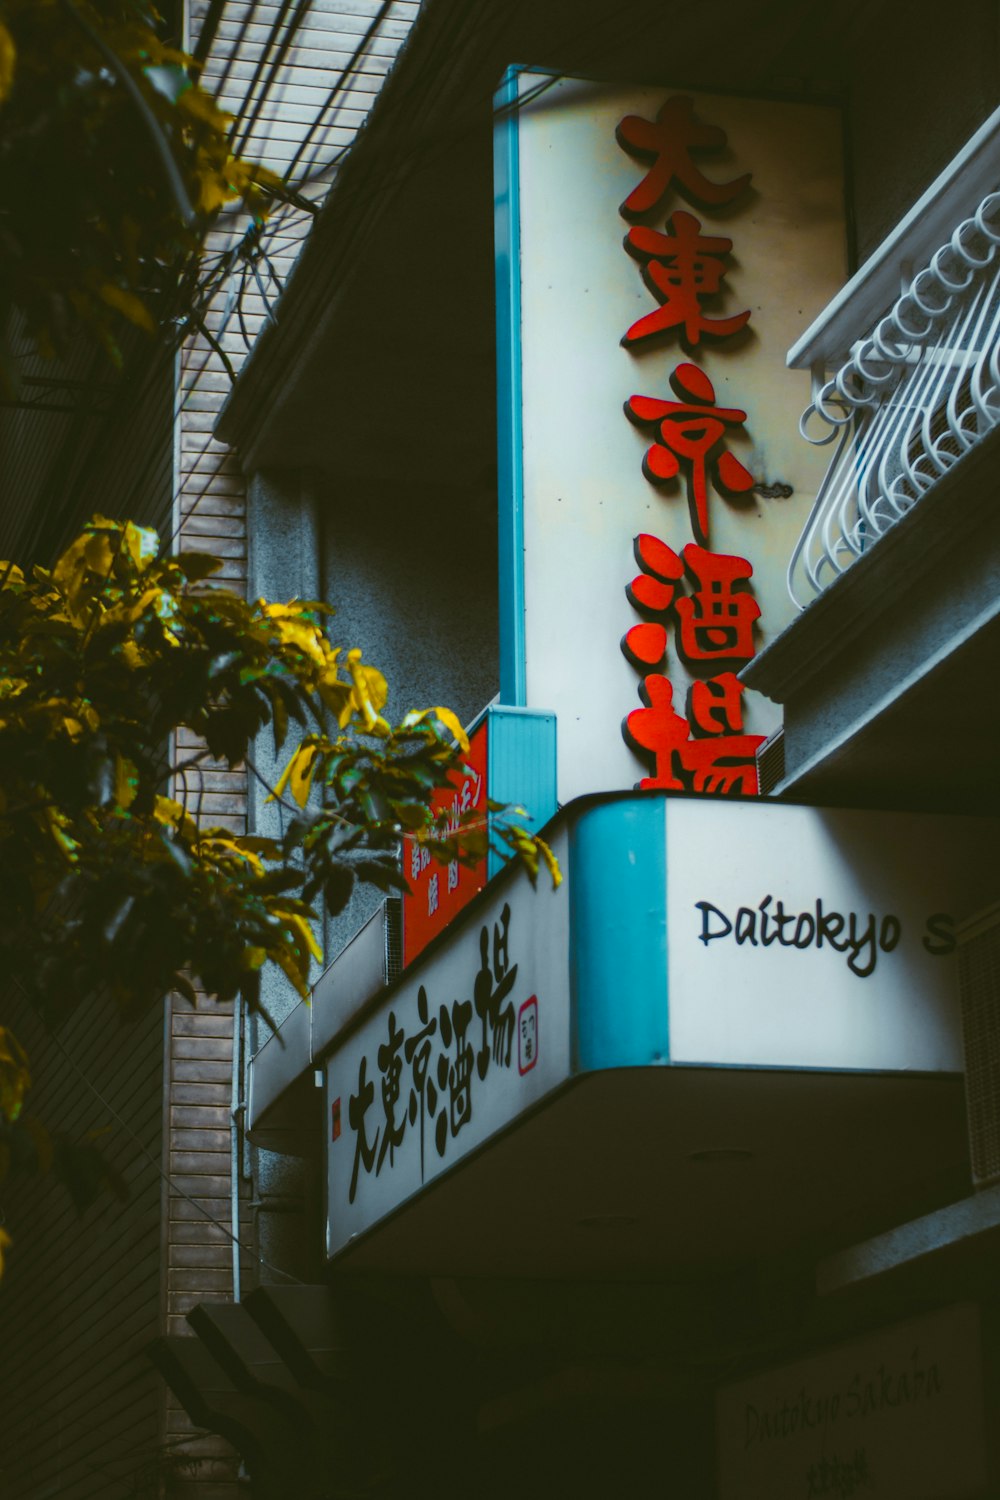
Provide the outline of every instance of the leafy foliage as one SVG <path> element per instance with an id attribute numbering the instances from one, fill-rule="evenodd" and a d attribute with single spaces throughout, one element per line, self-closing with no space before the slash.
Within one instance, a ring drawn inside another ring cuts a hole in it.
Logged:
<path id="1" fill-rule="evenodd" d="M 131 323 L 151 334 L 172 316 L 191 317 L 193 292 L 182 274 L 196 267 L 207 223 L 223 204 L 240 199 L 258 219 L 275 196 L 286 196 L 279 177 L 233 153 L 229 118 L 199 84 L 194 59 L 161 40 L 156 13 L 142 0 L 0 0 L 0 327 L 17 308 L 42 353 L 62 352 L 81 330 L 99 341 L 117 364 L 122 324 Z M 9 356 L 3 374 L 8 392 L 16 382 Z"/>
<path id="2" fill-rule="evenodd" d="M 388 890 L 405 888 L 397 854 L 403 831 L 424 840 L 438 857 L 472 859 L 483 853 L 487 828 L 468 826 L 450 839 L 429 811 L 431 792 L 444 785 L 468 744 L 457 720 L 444 708 L 414 711 L 392 726 L 383 716 L 387 682 L 358 652 L 333 646 L 324 629 L 330 609 L 322 603 L 252 603 L 205 582 L 219 565 L 205 554 L 162 555 L 154 532 L 97 518 L 49 570 L 37 568 L 29 580 L 12 564 L 0 564 L 0 929 L 7 972 L 53 1020 L 94 989 L 105 988 L 125 1010 L 157 999 L 172 987 L 190 995 L 192 980 L 223 999 L 239 992 L 256 1004 L 261 967 L 278 964 L 301 995 L 308 994 L 311 961 L 321 956 L 309 922 L 320 899 L 332 914 L 343 908 L 357 879 Z M 287 809 L 283 838 L 238 837 L 223 829 L 199 826 L 192 814 L 200 766 L 208 756 L 236 765 L 247 757 L 257 732 L 269 724 L 279 751 L 293 723 L 301 736 L 273 793 Z M 548 850 L 509 817 L 494 827 L 505 846 L 557 871 Z M 167 748 L 177 725 L 188 725 L 209 747 L 171 765 Z"/>
<path id="3" fill-rule="evenodd" d="M 476 859 L 492 835 L 524 861 L 533 878 L 543 862 L 560 879 L 552 853 L 517 823 L 518 808 L 453 835 L 432 820 L 430 794 L 447 783 L 467 744 L 458 721 L 444 708 L 417 711 L 390 725 L 385 679 L 355 651 L 335 647 L 325 634 L 329 609 L 321 603 L 250 603 L 210 583 L 217 561 L 201 554 L 164 555 L 153 532 L 97 518 L 49 570 L 0 562 L 0 935 L 6 983 L 18 986 L 53 1025 L 100 990 L 127 1012 L 158 1000 L 171 988 L 259 1002 L 260 972 L 271 962 L 306 996 L 319 949 L 312 926 L 318 904 L 339 912 L 359 879 L 389 891 L 404 885 L 397 861 L 401 834 L 414 833 L 438 858 Z M 207 272 L 201 254 L 208 227 L 224 205 L 238 203 L 250 214 L 249 244 L 274 200 L 311 207 L 280 179 L 234 151 L 232 122 L 199 83 L 195 61 L 163 40 L 161 20 L 145 0 L 0 0 L 0 397 L 16 395 L 16 368 L 4 340 L 18 320 L 42 354 L 63 354 L 80 333 L 96 341 L 119 366 L 127 327 L 175 343 L 197 328 L 213 343 L 202 313 L 241 246 Z M 0 1027 L 0 1173 L 55 1172 L 82 1207 L 103 1187 L 122 1192 L 96 1141 L 53 1137 L 23 1107 L 31 1083 L 28 1059 L 9 1029 Z M 281 839 L 238 837 L 197 820 L 197 788 L 206 756 L 234 765 L 246 759 L 257 731 L 269 727 L 280 750 L 294 724 L 297 742 L 275 793 L 288 811 Z M 183 724 L 205 740 L 208 750 L 173 760 L 175 730 Z M 10 1239 L 0 1227 L 0 1275 Z"/>
<path id="4" fill-rule="evenodd" d="M 164 555 L 153 531 L 96 518 L 53 566 L 26 577 L 17 565 L 0 562 L 0 938 L 7 982 L 17 985 L 53 1026 L 97 991 L 109 994 L 126 1014 L 176 989 L 193 999 L 195 984 L 224 999 L 239 993 L 258 1008 L 262 967 L 272 962 L 307 998 L 312 962 L 323 957 L 313 929 L 318 903 L 340 912 L 358 880 L 387 891 L 406 888 L 398 857 L 403 832 L 416 836 L 437 858 L 474 861 L 491 838 L 523 859 L 534 880 L 541 862 L 560 880 L 553 854 L 515 820 L 520 808 L 450 834 L 429 809 L 432 792 L 447 784 L 469 743 L 453 714 L 444 707 L 413 711 L 395 726 L 386 721 L 386 679 L 355 650 L 336 648 L 325 633 L 330 609 L 323 603 L 251 603 L 208 582 L 220 563 L 206 554 Z M 0 1028 L 0 1182 L 9 1171 L 55 1171 L 83 1208 L 102 1187 L 122 1191 L 95 1141 L 53 1138 L 21 1108 L 31 1083 L 28 1059 L 10 1031 Z M 272 794 L 288 811 L 282 839 L 241 836 L 196 821 L 198 778 L 206 757 L 235 766 L 249 758 L 256 733 L 270 726 L 278 751 L 294 725 L 300 737 Z M 208 746 L 171 759 L 176 730 L 183 724 Z M 0 1230 L 0 1271 L 9 1239 Z"/>

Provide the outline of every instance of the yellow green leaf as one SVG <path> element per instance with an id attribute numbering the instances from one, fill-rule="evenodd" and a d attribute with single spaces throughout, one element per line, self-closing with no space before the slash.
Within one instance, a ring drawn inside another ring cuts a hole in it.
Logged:
<path id="1" fill-rule="evenodd" d="M 310 994 L 308 982 L 308 974 L 304 972 L 285 945 L 281 945 L 271 950 L 270 956 L 282 968 L 302 1000 L 308 1000 Z"/>
<path id="2" fill-rule="evenodd" d="M 360 715 L 366 730 L 373 733 L 389 734 L 389 726 L 379 712 L 387 701 L 388 691 L 386 680 L 378 670 L 362 663 L 360 650 L 353 649 L 348 652 L 348 666 L 353 686 L 350 700 L 341 713 L 339 720 L 341 727 L 345 727 L 351 716 L 352 710 Z"/>
<path id="3" fill-rule="evenodd" d="M 0 22 L 0 101 L 5 100 L 10 93 L 14 78 L 16 62 L 16 48 L 12 37 L 7 27 Z"/>
<path id="4" fill-rule="evenodd" d="M 225 182 L 214 169 L 200 168 L 198 174 L 199 186 L 197 208 L 204 216 L 213 214 L 235 195 Z"/>
<path id="5" fill-rule="evenodd" d="M 318 750 L 314 744 L 300 750 L 293 759 L 293 767 L 289 780 L 290 789 L 299 807 L 305 807 L 309 797 L 313 776 L 316 769 Z"/>
<path id="6" fill-rule="evenodd" d="M 99 289 L 100 296 L 105 303 L 119 311 L 131 322 L 146 332 L 152 334 L 157 330 L 155 320 L 143 301 L 134 293 L 118 286 L 111 282 L 104 282 Z"/>
<path id="7" fill-rule="evenodd" d="M 26 1053 L 8 1028 L 0 1027 L 0 1114 L 11 1124 L 19 1117 L 25 1095 L 31 1085 L 31 1080 Z"/>
<path id="8" fill-rule="evenodd" d="M 71 603 L 76 605 L 85 587 L 87 571 L 106 577 L 110 575 L 114 561 L 114 551 L 109 537 L 104 531 L 87 531 L 73 542 L 59 559 L 52 572 L 53 583 L 65 592 Z"/>
<path id="9" fill-rule="evenodd" d="M 271 908 L 273 914 L 279 917 L 298 935 L 300 942 L 312 955 L 318 961 L 322 961 L 323 954 L 309 924 L 303 916 L 277 905 Z"/>
<path id="10" fill-rule="evenodd" d="M 183 93 L 178 101 L 178 107 L 199 121 L 213 126 L 216 130 L 225 133 L 233 117 L 220 109 L 213 98 L 196 85 Z"/>
<path id="11" fill-rule="evenodd" d="M 45 811 L 46 820 L 53 838 L 63 855 L 71 862 L 76 862 L 78 843 L 66 831 L 70 821 L 54 807 L 48 807 Z"/>
<path id="12" fill-rule="evenodd" d="M 238 837 L 230 837 L 220 834 L 218 830 L 210 830 L 198 840 L 199 849 L 211 857 L 222 858 L 227 856 L 239 858 L 249 864 L 255 873 L 263 874 L 264 866 L 254 849 L 245 847 L 244 841 Z"/>
<path id="13" fill-rule="evenodd" d="M 315 625 L 301 619 L 280 618 L 276 622 L 278 633 L 283 643 L 294 645 L 318 665 L 322 667 L 326 667 L 326 656 L 322 648 L 322 634 Z"/>
<path id="14" fill-rule="evenodd" d="M 423 710 L 411 710 L 402 721 L 404 727 L 414 727 L 430 718 L 435 718 L 447 729 L 464 753 L 469 750 L 469 741 L 464 729 L 454 712 L 442 705 Z"/>
<path id="15" fill-rule="evenodd" d="M 539 837 L 535 836 L 535 843 L 548 870 L 552 881 L 553 888 L 557 889 L 562 883 L 563 875 L 557 858 L 549 845 Z"/>
<path id="16" fill-rule="evenodd" d="M 129 669 L 133 671 L 148 665 L 149 661 L 148 655 L 141 650 L 133 639 L 126 639 L 121 646 L 121 655 Z"/>
<path id="17" fill-rule="evenodd" d="M 299 745 L 286 766 L 275 787 L 266 800 L 270 801 L 279 798 L 289 784 L 292 793 L 299 805 L 304 807 L 309 795 L 312 780 L 315 770 L 315 759 L 318 752 L 316 743 L 306 742 Z"/>
<path id="18" fill-rule="evenodd" d="M 153 812 L 155 820 L 165 827 L 176 828 L 184 817 L 184 810 L 180 803 L 175 800 L 162 795 L 156 795 Z"/>
<path id="19" fill-rule="evenodd" d="M 124 809 L 128 809 L 134 801 L 138 790 L 138 774 L 136 766 L 126 758 L 116 754 L 115 763 L 115 795 L 118 805 Z"/>

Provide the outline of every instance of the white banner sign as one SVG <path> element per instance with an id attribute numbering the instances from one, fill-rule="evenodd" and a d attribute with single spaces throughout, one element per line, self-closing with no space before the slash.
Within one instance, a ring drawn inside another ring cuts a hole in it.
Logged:
<path id="1" fill-rule="evenodd" d="M 981 1494 L 986 1481 L 983 1424 L 983 1399 L 978 1310 L 964 1305 L 898 1325 L 869 1337 L 722 1389 L 717 1400 L 719 1500 L 848 1500 L 961 1500 Z"/>
<path id="2" fill-rule="evenodd" d="M 670 1064 L 932 1074 L 962 1070 L 956 928 L 984 899 L 982 880 L 1000 838 L 998 820 L 816 809 L 756 801 L 616 796 L 588 800 L 563 812 L 552 839 L 565 879 L 557 891 L 518 872 L 420 957 L 361 1024 L 340 1038 L 327 1064 L 328 1252 L 332 1256 L 532 1109 L 576 1073 L 655 1065 L 667 1089 Z"/>
<path id="3" fill-rule="evenodd" d="M 990 867 L 997 834 L 996 820 L 817 809 L 792 806 L 667 800 L 667 914 L 671 1061 L 828 1068 L 962 1070 L 955 929 L 983 901 L 982 872 Z"/>
<path id="4" fill-rule="evenodd" d="M 565 1080 L 569 1072 L 569 951 L 567 886 L 553 892 L 542 879 L 534 890 L 522 871 L 445 946 L 418 963 L 386 1001 L 332 1056 L 326 1067 L 328 1142 L 327 1253 L 332 1255 L 476 1149 Z M 566 860 L 565 835 L 554 844 L 558 858 Z"/>

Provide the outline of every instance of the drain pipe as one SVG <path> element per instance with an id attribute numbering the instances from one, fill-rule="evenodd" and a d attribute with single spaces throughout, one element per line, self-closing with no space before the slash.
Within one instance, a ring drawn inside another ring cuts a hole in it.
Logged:
<path id="1" fill-rule="evenodd" d="M 231 1096 L 230 1134 L 231 1138 L 231 1213 L 233 1302 L 239 1304 L 241 1299 L 240 1230 L 239 1194 L 241 1167 L 241 1149 L 240 1130 L 245 1107 L 241 1097 L 242 1071 L 241 1066 L 244 1016 L 242 997 L 238 992 L 233 1003 Z"/>

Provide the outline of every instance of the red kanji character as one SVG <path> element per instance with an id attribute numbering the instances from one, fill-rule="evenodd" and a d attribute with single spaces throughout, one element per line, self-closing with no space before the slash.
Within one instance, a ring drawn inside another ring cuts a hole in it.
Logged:
<path id="1" fill-rule="evenodd" d="M 681 758 L 685 770 L 692 774 L 692 790 L 699 793 L 753 796 L 757 794 L 758 786 L 755 752 L 766 736 L 742 734 L 689 740 L 682 749 Z"/>
<path id="2" fill-rule="evenodd" d="M 631 627 L 621 639 L 621 647 L 627 659 L 640 671 L 659 666 L 663 663 L 667 647 L 667 632 L 665 626 L 656 622 L 644 622 Z"/>
<path id="3" fill-rule="evenodd" d="M 678 648 L 687 662 L 746 663 L 754 654 L 753 626 L 762 611 L 750 593 L 736 590 L 734 586 L 752 578 L 753 568 L 747 560 L 734 556 L 712 553 L 690 542 L 683 550 L 685 564 L 695 584 L 693 597 L 679 597 L 674 606 L 679 621 Z"/>
<path id="4" fill-rule="evenodd" d="M 688 467 L 692 527 L 700 542 L 708 543 L 707 485 L 709 464 L 712 468 L 714 485 L 723 495 L 745 493 L 754 487 L 753 476 L 735 456 L 721 446 L 726 427 L 738 427 L 747 419 L 744 410 L 715 407 L 714 385 L 697 365 L 687 363 L 677 366 L 670 380 L 677 395 L 688 396 L 688 400 L 671 401 L 634 395 L 625 404 L 626 415 L 639 424 L 659 423 L 659 440 L 645 454 L 642 471 L 652 483 L 666 483 L 678 475 L 682 459 Z"/>
<path id="5" fill-rule="evenodd" d="M 714 736 L 743 732 L 743 722 L 741 697 L 745 688 L 734 672 L 724 672 L 709 680 L 694 682 L 687 692 L 687 714 L 692 733 L 697 736 Z"/>
<path id="6" fill-rule="evenodd" d="M 634 555 L 642 571 L 627 587 L 626 593 L 635 608 L 654 613 L 664 613 L 674 601 L 676 583 L 683 577 L 684 563 L 675 551 L 653 535 L 644 532 L 634 540 Z"/>
<path id="7" fill-rule="evenodd" d="M 663 615 L 674 601 L 675 583 L 683 577 L 684 563 L 677 553 L 654 535 L 646 533 L 637 537 L 634 542 L 635 557 L 643 571 L 626 587 L 626 594 L 635 609 L 643 612 Z M 662 622 L 645 622 L 631 627 L 620 643 L 626 656 L 640 671 L 660 665 L 666 652 L 667 632 Z"/>
<path id="8" fill-rule="evenodd" d="M 625 218 L 634 219 L 655 208 L 674 180 L 685 195 L 702 205 L 719 206 L 732 202 L 750 182 L 751 174 L 747 173 L 727 183 L 716 183 L 706 178 L 692 159 L 692 151 L 719 150 L 727 144 L 726 134 L 720 127 L 699 123 L 694 114 L 693 101 L 687 96 L 674 96 L 666 101 L 659 111 L 655 123 L 636 116 L 622 118 L 616 130 L 616 139 L 623 150 L 642 159 L 652 159 L 652 165 L 641 183 L 629 195 L 619 209 Z"/>
<path id="9" fill-rule="evenodd" d="M 643 227 L 631 227 L 625 241 L 626 249 L 643 263 L 643 279 L 662 305 L 657 310 L 642 317 L 629 328 L 622 341 L 625 348 L 680 327 L 688 344 L 698 345 L 702 331 L 716 338 L 732 337 L 746 325 L 751 315 L 749 310 L 724 318 L 706 318 L 701 311 L 701 299 L 719 292 L 727 269 L 720 258 L 733 249 L 729 238 L 701 236 L 699 219 L 679 210 L 670 219 L 671 235 Z"/>
<path id="10" fill-rule="evenodd" d="M 680 580 L 683 575 L 683 562 L 676 552 L 660 539 L 651 533 L 642 533 L 634 539 L 633 548 L 635 560 L 643 571 L 659 579 L 674 582 Z"/>
<path id="11" fill-rule="evenodd" d="M 639 690 L 647 706 L 630 712 L 623 723 L 623 732 L 627 741 L 635 750 L 653 753 L 656 775 L 639 781 L 640 788 L 683 790 L 683 783 L 675 771 L 675 758 L 688 741 L 688 722 L 672 709 L 673 688 L 668 679 L 660 675 L 649 675 Z"/>

